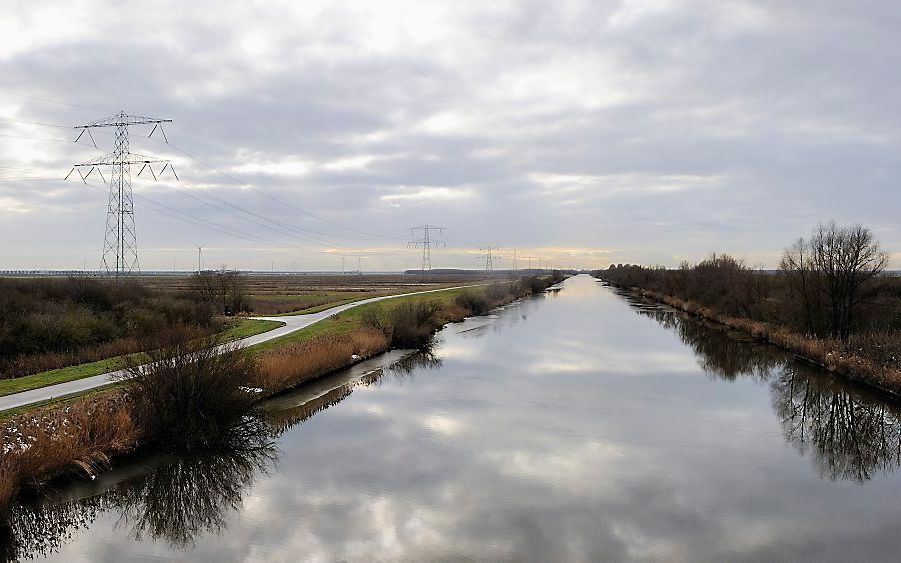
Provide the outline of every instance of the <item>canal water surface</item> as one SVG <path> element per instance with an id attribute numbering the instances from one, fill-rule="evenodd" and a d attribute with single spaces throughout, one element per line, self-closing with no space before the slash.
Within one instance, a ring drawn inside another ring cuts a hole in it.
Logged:
<path id="1" fill-rule="evenodd" d="M 490 318 L 478 318 L 444 328 L 432 353 L 409 356 L 395 366 L 367 373 L 363 366 L 271 403 L 266 420 L 277 429 L 273 447 L 224 452 L 193 459 L 153 458 L 125 465 L 93 482 L 67 486 L 37 503 L 18 508 L 0 533 L 6 556 L 64 561 L 113 561 L 169 558 L 195 561 L 280 560 L 666 560 L 689 561 L 756 560 L 897 560 L 901 551 L 901 410 L 864 391 L 844 385 L 774 349 L 754 344 L 662 307 L 634 300 L 586 276 L 568 279 L 560 289 L 505 307 Z"/>

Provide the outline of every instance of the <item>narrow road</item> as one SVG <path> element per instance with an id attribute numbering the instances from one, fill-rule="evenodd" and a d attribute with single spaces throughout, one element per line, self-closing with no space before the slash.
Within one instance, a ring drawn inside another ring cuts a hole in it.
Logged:
<path id="1" fill-rule="evenodd" d="M 275 339 L 300 330 L 338 313 L 369 303 L 406 296 L 432 293 L 478 286 L 487 284 L 471 284 L 473 285 L 460 286 L 370 298 L 338 306 L 316 313 L 298 315 L 267 317 L 250 317 L 257 320 L 272 320 L 285 323 L 285 325 L 267 332 L 241 339 L 233 342 L 241 347 L 248 347 Z M 41 402 L 56 398 L 78 394 L 110 384 L 126 373 L 124 369 L 103 374 L 0 397 L 0 412 Z"/>

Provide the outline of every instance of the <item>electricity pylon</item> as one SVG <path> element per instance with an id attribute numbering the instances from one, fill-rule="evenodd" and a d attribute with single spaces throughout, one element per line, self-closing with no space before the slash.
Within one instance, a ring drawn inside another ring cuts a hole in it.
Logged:
<path id="1" fill-rule="evenodd" d="M 168 142 L 162 124 L 171 123 L 171 119 L 157 119 L 130 115 L 122 111 L 113 116 L 75 127 L 80 130 L 76 142 L 86 133 L 96 147 L 91 129 L 105 127 L 115 127 L 115 138 L 113 151 L 101 157 L 75 165 L 66 177 L 67 180 L 76 170 L 84 183 L 95 170 L 105 183 L 102 167 L 110 167 L 108 204 L 101 269 L 118 277 L 139 269 L 130 165 L 143 164 L 137 176 L 148 170 L 155 181 L 168 168 L 178 180 L 177 174 L 169 161 L 133 153 L 129 149 L 128 127 L 134 125 L 155 125 L 148 136 L 159 130 L 164 140 Z M 163 163 L 158 175 L 153 169 L 152 164 Z M 81 173 L 83 169 L 88 169 L 86 174 Z"/>
<path id="2" fill-rule="evenodd" d="M 411 227 L 411 239 L 408 246 L 413 247 L 422 247 L 422 272 L 431 271 L 431 245 L 443 247 L 447 247 L 444 238 L 445 227 L 439 227 L 426 224 L 421 226 Z M 416 231 L 421 231 L 423 236 L 416 238 Z M 436 239 L 431 236 L 432 231 L 437 234 L 438 238 Z"/>
<path id="3" fill-rule="evenodd" d="M 499 247 L 489 245 L 484 248 L 480 248 L 481 251 L 485 253 L 485 260 L 486 258 L 485 269 L 487 271 L 493 271 L 493 251 L 499 250 Z"/>

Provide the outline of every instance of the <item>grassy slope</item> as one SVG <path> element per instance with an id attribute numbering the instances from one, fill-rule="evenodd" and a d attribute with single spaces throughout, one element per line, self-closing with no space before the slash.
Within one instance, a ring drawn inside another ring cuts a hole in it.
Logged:
<path id="1" fill-rule="evenodd" d="M 89 363 L 52 370 L 14 379 L 0 380 L 0 396 L 3 396 L 93 376 L 124 368 L 128 365 L 129 360 L 140 361 L 146 357 L 142 352 L 126 356 L 120 356 Z M 262 321 L 247 319 L 243 319 L 219 334 L 224 341 L 231 341 L 266 332 L 284 324 L 276 321 Z"/>
<path id="2" fill-rule="evenodd" d="M 374 308 L 389 308 L 401 302 L 427 300 L 448 304 L 453 302 L 457 295 L 467 290 L 478 291 L 484 291 L 484 288 L 476 287 L 449 290 L 432 293 L 395 298 L 379 302 L 359 306 L 323 320 L 310 326 L 279 338 L 256 345 L 249 349 L 256 353 L 282 346 L 307 341 L 318 337 L 345 334 L 357 328 L 363 328 L 362 318 L 366 310 Z"/>

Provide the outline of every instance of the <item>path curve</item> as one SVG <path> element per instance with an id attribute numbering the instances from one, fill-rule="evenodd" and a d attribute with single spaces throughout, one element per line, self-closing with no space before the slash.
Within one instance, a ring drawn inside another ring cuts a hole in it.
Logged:
<path id="1" fill-rule="evenodd" d="M 315 313 L 295 315 L 266 317 L 249 317 L 255 320 L 271 320 L 285 323 L 284 325 L 266 332 L 234 341 L 228 345 L 236 344 L 240 347 L 248 347 L 279 338 L 315 324 L 331 316 L 359 306 L 385 300 L 414 295 L 419 295 L 466 288 L 483 286 L 489 284 L 483 283 L 369 298 L 338 306 Z M 58 398 L 82 393 L 108 385 L 124 374 L 126 370 L 115 371 L 0 397 L 0 412 L 30 405 Z"/>

